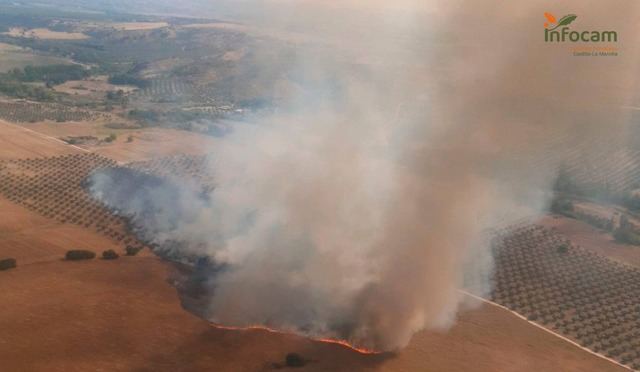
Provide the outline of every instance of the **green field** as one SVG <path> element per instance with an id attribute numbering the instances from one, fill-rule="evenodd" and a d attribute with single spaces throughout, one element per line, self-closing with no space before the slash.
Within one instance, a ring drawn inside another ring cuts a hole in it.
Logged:
<path id="1" fill-rule="evenodd" d="M 16 68 L 23 68 L 28 65 L 36 66 L 40 66 L 58 64 L 68 64 L 72 62 L 68 59 L 54 56 L 47 56 L 35 53 L 27 49 L 12 45 L 3 43 L 0 43 L 0 72 L 6 72 Z"/>

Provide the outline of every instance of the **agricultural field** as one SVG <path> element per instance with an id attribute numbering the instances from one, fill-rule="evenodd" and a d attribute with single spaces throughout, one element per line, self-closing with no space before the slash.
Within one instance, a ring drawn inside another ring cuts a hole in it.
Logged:
<path id="1" fill-rule="evenodd" d="M 211 173 L 211 168 L 209 162 L 212 160 L 207 155 L 190 155 L 180 154 L 176 155 L 156 158 L 146 161 L 133 162 L 126 164 L 127 167 L 144 173 L 151 174 L 162 177 L 176 177 L 180 179 L 190 178 L 194 180 L 207 189 L 213 190 L 215 183 L 214 177 Z"/>
<path id="2" fill-rule="evenodd" d="M 19 257 L 25 266 L 0 278 L 20 283 L 5 294 L 20 312 L 8 311 L 0 322 L 5 330 L 0 339 L 18 346 L 11 354 L 2 354 L 6 366 L 25 367 L 23 354 L 36 352 L 42 355 L 63 355 L 61 345 L 104 357 L 79 359 L 71 355 L 48 362 L 48 368 L 67 368 L 87 365 L 131 369 L 144 365 L 158 371 L 173 370 L 187 359 L 196 370 L 213 366 L 244 366 L 247 371 L 281 362 L 287 352 L 296 351 L 315 360 L 308 370 L 374 370 L 391 372 L 419 368 L 427 352 L 432 365 L 441 370 L 451 367 L 481 371 L 537 369 L 548 370 L 581 370 L 616 371 L 620 369 L 550 335 L 495 307 L 484 305 L 462 314 L 455 327 L 449 333 L 425 332 L 418 333 L 407 349 L 394 356 L 367 356 L 352 352 L 338 345 L 319 343 L 296 336 L 274 334 L 260 330 L 241 332 L 216 329 L 182 309 L 175 291 L 165 278 L 173 269 L 167 263 L 149 255 L 112 263 L 95 261 L 85 264 L 68 264 L 57 259 L 69 246 L 83 246 L 97 250 L 112 247 L 122 250 L 121 228 L 126 224 L 90 200 L 81 186 L 83 179 L 92 169 L 115 166 L 114 161 L 92 154 L 79 155 L 6 161 L 1 164 L 0 207 L 18 217 L 2 222 L 0 229 L 5 235 L 0 251 Z M 127 164 L 129 168 L 160 175 L 201 178 L 207 174 L 207 157 L 178 155 Z M 25 314 L 33 314 L 33 321 L 48 325 L 44 334 L 59 334 L 58 338 L 41 337 L 36 340 L 27 338 L 23 328 L 32 325 L 14 320 Z M 53 320 L 71 311 L 82 314 L 83 332 L 69 332 L 64 323 Z M 135 352 L 119 353 L 118 348 L 135 333 L 144 341 L 132 343 Z M 243 357 L 248 350 L 254 350 L 256 357 L 248 361 Z M 121 318 L 116 314 L 144 314 L 144 320 L 134 315 Z M 42 291 L 58 293 L 55 301 Z M 157 333 L 157 322 L 164 323 L 163 332 Z M 77 292 L 94 294 L 89 297 L 72 295 Z M 37 361 L 30 359 L 34 369 L 41 368 Z M 109 337 L 95 339 L 95 335 L 109 333 Z M 115 289 L 113 282 L 123 283 Z M 46 317 L 40 310 L 47 307 Z"/>
<path id="3" fill-rule="evenodd" d="M 640 369 L 640 268 L 620 263 L 578 246 L 563 236 L 547 228 L 537 225 L 525 225 L 503 230 L 495 237 L 494 244 L 495 265 L 494 286 L 490 299 L 525 316 L 530 320 L 567 337 L 583 346 L 617 361 L 634 369 Z"/>
<path id="4" fill-rule="evenodd" d="M 552 331 L 570 338 L 580 345 L 634 369 L 640 368 L 640 284 L 640 266 L 634 267 L 606 258 L 607 254 L 577 245 L 565 236 L 558 233 L 557 226 L 544 227 L 545 223 L 538 225 L 522 225 L 501 229 L 494 239 L 494 251 L 496 262 L 493 291 L 489 299 L 514 311 Z M 195 178 L 202 184 L 206 184 L 202 177 L 208 173 L 207 157 L 174 156 L 145 162 L 129 163 L 128 167 L 159 176 L 173 176 Z M 584 238 L 594 246 L 608 247 L 591 235 Z M 545 217 L 549 220 L 558 218 Z"/>
<path id="5" fill-rule="evenodd" d="M 567 163 L 565 171 L 566 179 L 562 180 L 567 183 L 565 187 L 577 189 L 583 194 L 602 194 L 614 196 L 619 196 L 634 190 L 640 186 L 640 151 L 628 147 L 621 143 L 614 143 L 609 147 L 603 148 L 588 159 L 575 159 Z"/>
<path id="6" fill-rule="evenodd" d="M 640 265 L 634 267 L 627 263 L 639 263 L 640 255 L 627 256 L 627 260 L 620 260 L 620 250 L 637 251 L 637 247 L 627 247 L 612 242 L 611 236 L 595 231 L 589 231 L 580 238 L 554 221 L 560 220 L 583 222 L 556 216 L 548 216 L 534 226 L 527 223 L 498 229 L 493 240 L 493 249 L 495 260 L 494 289 L 489 299 L 514 311 L 552 331 L 565 336 L 582 346 L 634 369 L 640 368 L 640 277 Z M 210 191 L 215 187 L 215 180 L 209 176 L 208 158 L 204 156 L 188 156 L 180 155 L 127 164 L 130 168 L 158 176 L 196 179 L 201 185 L 210 185 Z M 595 220 L 598 215 L 588 213 L 590 209 L 608 210 L 606 206 L 594 206 L 589 203 L 583 214 Z M 583 248 L 576 241 L 591 245 Z M 605 252 L 614 249 L 615 253 Z"/>
<path id="7" fill-rule="evenodd" d="M 3 219 L 0 225 L 0 257 L 11 257 L 17 260 L 20 266 L 41 262 L 59 261 L 69 249 L 81 247 L 98 252 L 108 249 L 122 251 L 122 245 L 115 240 L 79 225 L 69 222 L 63 223 L 58 220 L 48 218 L 38 212 L 0 196 L 0 208 L 3 213 Z"/>
<path id="8" fill-rule="evenodd" d="M 86 110 L 53 103 L 42 103 L 18 100 L 12 101 L 0 101 L 0 118 L 15 123 L 32 123 L 46 121 L 64 122 L 71 121 L 89 121 L 104 120 L 110 118 L 110 114 L 103 112 Z"/>
<path id="9" fill-rule="evenodd" d="M 0 40 L 7 54 L 7 74 L 0 78 L 0 118 L 13 123 L 39 124 L 35 128 L 46 127 L 46 121 L 70 123 L 81 122 L 87 123 L 100 122 L 125 123 L 128 129 L 139 128 L 134 136 L 145 137 L 143 133 L 155 127 L 174 129 L 217 137 L 223 136 L 232 129 L 233 122 L 271 110 L 294 91 L 292 77 L 286 74 L 294 48 L 288 41 L 262 34 L 256 34 L 239 24 L 199 18 L 144 15 L 78 13 L 62 10 L 41 11 L 32 10 L 32 14 L 19 5 L 0 5 L 6 16 L 0 16 Z M 84 78 L 73 78 L 78 71 L 70 71 L 54 79 L 45 71 L 25 79 L 26 74 L 14 68 L 26 69 L 31 64 L 53 66 L 71 63 L 84 69 Z M 73 137 L 96 137 L 95 126 L 87 125 L 87 133 L 79 133 L 75 124 Z M 26 65 L 19 61 L 11 64 L 9 56 L 27 52 Z M 68 135 L 52 133 L 46 135 L 66 139 Z M 0 48 L 0 72 L 3 67 Z M 67 133 L 71 130 L 60 129 L 60 133 Z M 262 61 L 271 61 L 263 66 Z"/>
<path id="10" fill-rule="evenodd" d="M 111 27 L 117 29 L 126 31 L 145 30 L 151 30 L 166 27 L 170 25 L 166 22 L 124 22 L 120 23 L 113 23 L 102 25 L 104 26 Z"/>
<path id="11" fill-rule="evenodd" d="M 121 163 L 137 161 L 145 161 L 160 157 L 186 153 L 198 156 L 209 152 L 218 145 L 217 139 L 182 130 L 159 128 L 152 128 L 148 129 L 128 131 L 118 136 L 116 140 L 105 146 L 99 146 L 92 149 L 95 152 L 111 158 Z"/>
<path id="12" fill-rule="evenodd" d="M 596 138 L 584 139 L 574 133 L 563 130 L 551 128 L 538 133 L 531 133 L 532 138 L 545 138 L 544 142 L 539 144 L 537 151 L 528 151 L 521 153 L 516 149 L 512 157 L 525 164 L 533 170 L 558 169 L 558 175 L 555 186 L 555 190 L 569 195 L 620 204 L 631 194 L 640 187 L 640 141 L 637 130 L 632 127 L 621 126 L 606 133 L 600 133 Z"/>
<path id="13" fill-rule="evenodd" d="M 9 200 L 0 199 L 0 206 L 14 217 L 0 221 L 0 251 L 4 255 L 17 253 L 24 265 L 0 276 L 0 284 L 6 284 L 5 298 L 13 305 L 6 306 L 0 324 L 4 330 L 0 340 L 15 346 L 11 351 L 0 347 L 0 355 L 7 369 L 68 370 L 100 367 L 109 370 L 138 370 L 171 371 L 182 369 L 197 371 L 213 368 L 253 371 L 267 368 L 283 362 L 285 354 L 294 351 L 314 360 L 305 370 L 366 371 L 402 371 L 419 369 L 427 356 L 434 370 L 514 371 L 531 370 L 621 371 L 623 370 L 530 325 L 506 311 L 486 304 L 461 314 L 455 326 L 448 332 L 419 332 L 406 349 L 394 355 L 363 355 L 338 345 L 313 341 L 297 336 L 257 330 L 239 332 L 215 328 L 184 310 L 172 285 L 175 269 L 169 264 L 143 251 L 137 258 L 124 257 L 114 262 L 99 260 L 83 263 L 70 263 L 59 260 L 67 247 L 86 247 L 97 251 L 118 246 L 118 242 L 81 225 L 63 224 Z M 142 163 L 131 163 L 130 167 L 156 172 L 186 164 L 193 174 L 201 174 L 205 158 L 176 156 Z M 28 161 L 32 173 L 39 168 L 37 164 L 62 165 L 69 169 L 111 165 L 109 161 L 88 155 L 84 157 L 53 158 Z M 62 322 L 70 314 L 82 324 Z M 36 326 L 42 337 L 33 338 L 31 331 Z M 82 203 L 70 207 L 82 212 Z M 31 358 L 35 352 L 43 358 Z M 246 358 L 247 352 L 255 357 Z"/>
<path id="14" fill-rule="evenodd" d="M 37 133 L 16 125 L 0 120 L 0 142 L 3 146 L 0 146 L 0 161 L 25 158 L 40 157 L 68 154 L 75 154 L 82 150 L 65 145 L 64 142 L 52 137 Z"/>
<path id="15" fill-rule="evenodd" d="M 72 95 L 93 96 L 91 97 L 97 100 L 102 100 L 108 92 L 116 92 L 121 90 L 125 93 L 130 93 L 138 89 L 137 87 L 130 85 L 118 85 L 107 83 L 108 76 L 96 76 L 82 80 L 73 80 L 62 83 L 53 87 L 55 91 Z"/>
<path id="16" fill-rule="evenodd" d="M 69 223 L 94 230 L 124 245 L 140 246 L 139 242 L 128 233 L 127 221 L 113 214 L 96 201 L 90 197 L 84 189 L 83 184 L 88 175 L 97 168 L 116 166 L 114 161 L 95 154 L 85 153 L 46 158 L 32 158 L 4 161 L 0 163 L 0 195 L 11 201 L 51 219 L 64 223 Z"/>
<path id="17" fill-rule="evenodd" d="M 300 337 L 257 330 L 240 332 L 216 328 L 183 310 L 175 290 L 167 280 L 173 273 L 171 266 L 155 257 L 144 256 L 124 257 L 113 262 L 98 261 L 72 263 L 55 260 L 22 267 L 0 276 L 0 283 L 5 289 L 3 297 L 10 305 L 4 306 L 0 324 L 3 330 L 0 341 L 14 347 L 0 349 L 3 366 L 9 370 L 46 370 L 66 371 L 100 369 L 112 371 L 178 371 L 226 370 L 241 371 L 277 370 L 272 366 L 283 363 L 286 353 L 295 352 L 313 360 L 303 371 L 367 371 L 396 372 L 420 369 L 426 358 L 435 371 L 452 371 L 471 370 L 479 372 L 508 371 L 582 371 L 619 372 L 623 369 L 589 354 L 530 325 L 501 309 L 486 305 L 462 314 L 456 326 L 449 332 L 420 332 L 403 352 L 393 355 L 365 355 L 354 352 L 340 345 L 317 342 Z M 38 329 L 38 337 L 33 337 L 33 329 Z M 74 321 L 61 321 L 70 317 Z"/>
<path id="18" fill-rule="evenodd" d="M 89 38 L 89 36 L 82 33 L 74 32 L 65 32 L 53 31 L 49 29 L 43 28 L 28 29 L 16 27 L 9 29 L 5 34 L 12 37 L 27 38 L 39 39 L 54 40 L 80 40 Z"/>
<path id="19" fill-rule="evenodd" d="M 286 111 L 291 97 L 306 97 L 305 87 L 327 86 L 331 95 L 340 93 L 338 72 L 315 75 L 299 69 L 305 48 L 315 41 L 292 31 L 277 31 L 229 21 L 194 16 L 129 14 L 112 11 L 86 11 L 94 2 L 81 0 L 59 9 L 44 4 L 29 10 L 19 2 L 0 2 L 0 211 L 0 258 L 17 258 L 18 269 L 0 272 L 4 303 L 0 323 L 0 346 L 1 369 L 69 371 L 78 370 L 132 371 L 281 370 L 286 355 L 293 351 L 309 358 L 304 371 L 423 371 L 426 360 L 433 371 L 621 371 L 628 370 L 587 351 L 599 354 L 640 371 L 640 252 L 637 246 L 616 242 L 613 236 L 623 214 L 640 231 L 640 192 L 633 210 L 633 192 L 640 189 L 640 150 L 619 137 L 578 146 L 572 133 L 557 133 L 533 156 L 524 150 L 513 158 L 542 169 L 560 166 L 555 192 L 573 203 L 570 210 L 548 215 L 538 221 L 495 229 L 492 244 L 495 266 L 492 292 L 483 300 L 461 292 L 463 308 L 450 331 L 419 331 L 406 348 L 395 352 L 364 354 L 343 345 L 259 329 L 237 330 L 218 328 L 191 309 L 182 282 L 193 278 L 192 255 L 179 262 L 161 259 L 162 248 L 143 237 L 129 218 L 97 201 L 87 191 L 90 174 L 105 168 L 126 175 L 150 175 L 152 180 L 176 179 L 202 186 L 203 196 L 215 191 L 216 181 L 212 171 L 215 151 L 236 127 L 263 114 Z M 121 254 L 128 248 L 142 251 L 137 257 L 69 263 L 62 258 L 69 249 L 86 249 L 99 254 L 109 248 Z M 354 65 L 374 63 L 337 56 L 336 70 L 357 71 Z M 581 346 L 572 345 L 556 335 L 564 336 Z M 194 300 L 209 305 L 205 296 Z M 587 147 L 592 157 L 582 157 Z"/>
<path id="20" fill-rule="evenodd" d="M 180 358 L 190 358 L 198 369 L 219 362 L 216 352 L 233 356 L 225 363 L 237 366 L 243 353 L 230 355 L 230 350 L 256 349 L 267 353 L 246 365 L 247 371 L 264 364 L 278 363 L 286 352 L 295 350 L 318 361 L 309 370 L 347 370 L 351 369 L 393 371 L 417 368 L 426 350 L 432 351 L 432 364 L 444 368 L 453 365 L 463 369 L 472 367 L 477 371 L 508 370 L 516 364 L 518 370 L 531 368 L 615 371 L 620 369 L 556 338 L 499 309 L 486 305 L 462 315 L 457 324 L 449 333 L 425 332 L 418 334 L 406 350 L 391 358 L 380 356 L 367 357 L 344 350 L 338 345 L 322 344 L 289 335 L 274 335 L 264 331 L 235 332 L 215 329 L 181 309 L 176 293 L 165 281 L 167 266 L 155 257 L 143 255 L 139 260 L 116 263 L 117 271 L 99 262 L 65 268 L 60 267 L 68 264 L 52 259 L 61 255 L 66 247 L 80 244 L 97 249 L 133 244 L 136 239 L 123 233 L 127 223 L 90 199 L 82 187 L 83 178 L 93 169 L 116 166 L 112 160 L 93 154 L 79 154 L 69 156 L 5 161 L 0 165 L 2 202 L 20 218 L 2 228 L 13 233 L 4 243 L 13 247 L 11 252 L 2 247 L 4 254 L 16 255 L 25 263 L 41 262 L 41 267 L 56 266 L 56 277 L 30 274 L 35 267 L 28 265 L 10 275 L 24 276 L 25 290 L 10 291 L 7 295 L 16 303 L 49 297 L 38 294 L 36 287 L 66 293 L 57 285 L 70 285 L 80 291 L 88 290 L 85 278 L 91 277 L 90 283 L 106 285 L 114 280 L 129 284 L 127 292 L 134 296 L 137 290 L 131 291 L 131 285 L 145 292 L 145 301 L 112 301 L 109 294 L 122 298 L 129 294 L 104 290 L 96 303 L 110 303 L 103 316 L 84 319 L 86 332 L 80 338 L 92 337 L 109 323 L 109 313 L 144 311 L 148 321 L 121 324 L 123 335 L 125 329 L 144 334 L 145 344 L 155 344 L 159 339 L 146 324 L 154 324 L 154 319 L 171 313 L 173 321 L 164 324 L 172 329 L 170 338 L 163 331 L 162 346 L 196 341 L 190 338 L 199 333 L 198 348 L 178 353 L 177 358 L 161 357 L 153 362 L 154 370 L 171 370 Z M 126 164 L 128 168 L 163 176 L 193 177 L 205 185 L 208 169 L 206 156 L 176 155 Z M 522 280 L 521 295 L 503 296 L 497 294 L 509 290 L 499 282 L 493 300 L 512 306 L 517 312 L 535 314 L 536 295 L 528 306 L 518 307 L 521 299 L 529 298 L 525 293 L 536 293 L 532 283 Z M 155 347 L 142 349 L 132 357 L 117 354 L 114 349 L 111 358 L 91 361 L 109 368 L 115 362 L 132 367 L 149 361 L 150 353 L 163 349 Z M 47 307 L 52 317 L 70 310 L 69 306 L 88 306 L 69 298 L 54 305 L 46 300 L 26 307 L 26 311 L 36 313 L 36 307 Z M 19 326 L 11 326 L 7 322 L 2 338 L 16 345 L 27 341 Z M 571 333 L 580 323 L 564 315 L 557 325 L 560 333 L 566 328 L 569 336 L 589 338 L 591 333 Z M 56 352 L 57 348 L 46 338 L 30 342 L 29 350 Z M 119 336 L 114 336 L 111 343 L 83 347 L 87 352 L 100 349 L 104 352 L 120 342 Z M 607 318 L 612 330 L 621 333 L 610 336 L 623 339 L 634 332 L 622 332 L 612 319 Z M 22 365 L 19 352 L 3 358 L 8 365 Z M 55 362 L 58 366 L 82 365 L 80 360 L 62 358 Z M 603 310 L 633 321 L 625 312 L 611 305 Z M 497 265 L 508 262 L 507 268 L 520 268 L 520 264 L 511 262 L 503 251 Z M 599 258 L 586 255 L 577 266 L 584 267 L 584 260 L 595 259 L 596 267 L 604 267 L 605 279 L 607 271 Z M 624 296 L 615 290 L 602 301 L 615 301 Z M 231 349 L 221 348 L 220 339 L 233 340 Z M 550 238 L 550 247 L 565 243 L 561 238 Z M 623 350 L 619 359 L 632 358 L 634 354 Z M 57 342 L 71 345 L 83 342 L 64 339 Z M 43 226 L 38 230 L 21 228 L 30 224 Z M 45 235 L 44 241 L 31 238 L 36 233 Z M 82 241 L 64 239 L 69 233 Z M 575 275 L 568 267 L 562 266 L 568 276 Z M 210 353 L 198 353 L 199 347 L 206 347 Z M 462 358 L 454 350 L 467 350 Z M 577 311 L 573 315 L 577 320 L 584 312 Z M 196 357 L 196 355 L 211 355 L 213 359 Z M 146 272 L 144 279 L 138 278 L 140 272 Z M 553 287 L 547 280 L 540 285 Z M 160 306 L 154 303 L 157 299 L 166 305 Z M 35 285 L 34 280 L 50 283 Z M 587 315 L 597 311 L 588 307 Z M 524 256 L 518 251 L 516 261 Z M 501 346 L 486 349 L 488 344 Z M 498 279 L 504 275 L 498 268 Z M 514 239 L 521 240 L 516 230 Z M 601 279 L 596 275 L 591 283 Z M 579 294 L 574 301 L 580 304 Z M 90 234 L 103 235 L 99 239 Z M 559 254 L 552 248 L 551 255 Z M 8 322 L 13 315 L 3 318 Z M 509 269 L 506 275 L 515 275 Z M 559 314 L 565 308 L 558 306 Z"/>
<path id="21" fill-rule="evenodd" d="M 556 232 L 569 239 L 569 240 L 585 249 L 619 262 L 635 266 L 640 268 L 640 248 L 636 245 L 628 244 L 616 242 L 612 234 L 582 220 L 557 216 L 547 216 L 538 221 L 539 224 Z"/>
<path id="22" fill-rule="evenodd" d="M 63 57 L 58 57 L 50 55 L 36 53 L 28 49 L 18 46 L 4 43 L 0 43 L 0 72 L 7 72 L 16 68 L 23 68 L 29 65 L 34 66 L 38 66 L 58 64 L 68 64 L 72 62 L 68 59 Z"/>
<path id="23" fill-rule="evenodd" d="M 194 88 L 191 84 L 176 78 L 171 79 L 154 79 L 150 80 L 149 86 L 136 92 L 134 96 L 144 99 L 145 98 L 149 100 L 171 101 L 190 93 Z"/>

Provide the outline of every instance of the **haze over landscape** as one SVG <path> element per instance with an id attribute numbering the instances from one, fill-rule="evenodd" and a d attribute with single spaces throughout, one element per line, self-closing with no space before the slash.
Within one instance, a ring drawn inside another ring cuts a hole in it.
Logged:
<path id="1" fill-rule="evenodd" d="M 56 0 L 48 4 L 0 2 L 0 229 L 0 284 L 8 292 L 0 311 L 0 357 L 11 371 L 72 370 L 172 371 L 301 369 L 306 370 L 498 371 L 559 370 L 592 371 L 640 369 L 640 202 L 640 163 L 637 121 L 638 5 L 626 0 L 598 4 L 535 2 L 511 4 L 495 1 L 296 1 L 290 0 L 113 2 Z M 577 56 L 592 45 L 544 42 L 544 29 L 563 22 L 565 14 L 576 16 L 564 26 L 577 30 L 615 30 L 615 55 Z"/>

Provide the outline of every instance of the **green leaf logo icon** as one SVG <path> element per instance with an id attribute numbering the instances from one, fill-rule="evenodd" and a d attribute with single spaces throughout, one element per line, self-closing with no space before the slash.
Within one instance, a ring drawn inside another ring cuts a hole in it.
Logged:
<path id="1" fill-rule="evenodd" d="M 577 17 L 577 16 L 573 14 L 568 14 L 570 15 L 566 15 L 560 19 L 558 23 L 552 30 L 554 30 L 559 27 L 564 26 L 566 26 L 572 23 Z"/>

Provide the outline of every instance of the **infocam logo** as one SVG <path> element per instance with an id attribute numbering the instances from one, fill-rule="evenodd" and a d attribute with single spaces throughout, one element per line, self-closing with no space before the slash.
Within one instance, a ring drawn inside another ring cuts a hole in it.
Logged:
<path id="1" fill-rule="evenodd" d="M 618 36 L 616 31 L 575 31 L 570 29 L 569 27 L 577 18 L 577 16 L 573 14 L 568 14 L 557 20 L 553 14 L 546 12 L 544 15 L 547 21 L 544 25 L 545 27 L 545 42 L 618 42 Z"/>

